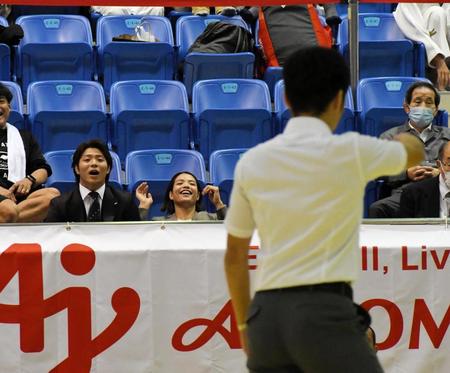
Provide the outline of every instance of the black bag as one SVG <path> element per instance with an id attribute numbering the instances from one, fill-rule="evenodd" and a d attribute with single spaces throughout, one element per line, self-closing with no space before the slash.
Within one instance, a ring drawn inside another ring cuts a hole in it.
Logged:
<path id="1" fill-rule="evenodd" d="M 251 33 L 243 27 L 219 21 L 210 23 L 203 32 L 197 38 L 188 50 L 188 53 L 194 52 L 203 53 L 233 53 L 250 52 L 255 55 L 255 72 L 258 73 L 263 59 L 261 50 L 257 47 Z M 178 70 L 181 77 L 183 68 L 183 67 L 181 63 Z"/>
<path id="2" fill-rule="evenodd" d="M 242 27 L 224 22 L 212 22 L 214 23 L 209 23 L 205 30 L 197 38 L 188 51 L 188 53 L 194 52 L 205 53 L 229 53 L 254 52 L 255 43 L 250 32 Z"/>

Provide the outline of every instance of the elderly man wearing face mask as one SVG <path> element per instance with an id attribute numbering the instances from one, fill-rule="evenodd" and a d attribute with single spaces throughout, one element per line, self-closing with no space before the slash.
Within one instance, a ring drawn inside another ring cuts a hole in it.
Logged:
<path id="1" fill-rule="evenodd" d="M 437 176 L 420 181 L 416 183 L 411 183 L 405 187 L 401 195 L 399 216 L 403 218 L 429 218 L 448 217 L 450 206 L 450 141 L 442 144 L 439 150 L 439 157 L 437 164 L 440 174 Z"/>
<path id="2" fill-rule="evenodd" d="M 410 168 L 398 175 L 384 178 L 386 186 L 392 190 L 391 196 L 377 201 L 369 207 L 369 218 L 395 218 L 400 217 L 400 201 L 403 190 L 408 184 L 430 178 L 439 175 L 440 171 L 436 163 L 440 147 L 450 140 L 450 129 L 432 124 L 433 119 L 437 112 L 440 101 L 439 94 L 433 85 L 427 82 L 421 81 L 412 84 L 407 90 L 403 106 L 405 111 L 408 115 L 409 121 L 403 125 L 392 128 L 381 134 L 380 138 L 390 140 L 396 135 L 402 133 L 410 133 L 416 136 L 424 143 L 425 149 L 425 160 L 422 164 Z"/>

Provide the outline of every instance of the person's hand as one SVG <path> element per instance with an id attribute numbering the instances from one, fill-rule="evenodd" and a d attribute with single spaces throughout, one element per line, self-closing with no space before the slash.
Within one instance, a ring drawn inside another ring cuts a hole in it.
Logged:
<path id="1" fill-rule="evenodd" d="M 430 177 L 435 176 L 435 170 L 433 167 L 429 166 L 415 166 L 407 169 L 407 175 L 410 180 L 415 181 L 419 181 Z"/>
<path id="2" fill-rule="evenodd" d="M 8 189 L 1 187 L 0 188 L 0 195 L 1 195 L 11 200 L 15 203 L 17 202 L 15 196 L 13 192 L 12 192 Z"/>
<path id="3" fill-rule="evenodd" d="M 249 352 L 248 345 L 248 339 L 247 330 L 245 329 L 241 331 L 240 332 L 240 340 L 242 348 L 246 355 L 248 356 Z"/>
<path id="4" fill-rule="evenodd" d="M 449 85 L 450 81 L 450 72 L 445 61 L 444 57 L 442 55 L 438 55 L 433 59 L 432 64 L 436 67 L 437 79 L 437 88 L 440 90 L 445 90 L 448 85 Z"/>
<path id="5" fill-rule="evenodd" d="M 33 182 L 27 178 L 24 178 L 14 183 L 9 189 L 14 195 L 23 196 L 27 196 L 30 192 L 33 185 Z"/>
<path id="6" fill-rule="evenodd" d="M 207 185 L 202 191 L 202 195 L 207 195 L 210 200 L 214 205 L 217 211 L 225 206 L 222 201 L 220 196 L 220 192 L 218 187 L 213 185 Z"/>
<path id="7" fill-rule="evenodd" d="M 136 197 L 139 201 L 139 208 L 150 209 L 150 208 L 153 203 L 153 199 L 151 194 L 149 191 L 149 187 L 147 183 L 146 182 L 142 182 L 137 188 L 135 193 Z"/>

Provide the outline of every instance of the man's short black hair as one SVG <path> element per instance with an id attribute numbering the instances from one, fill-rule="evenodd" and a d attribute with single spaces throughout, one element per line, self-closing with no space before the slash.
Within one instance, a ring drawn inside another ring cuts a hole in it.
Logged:
<path id="1" fill-rule="evenodd" d="M 93 139 L 83 143 L 79 144 L 73 155 L 72 162 L 72 167 L 75 177 L 78 183 L 80 180 L 80 176 L 76 172 L 75 168 L 79 163 L 82 156 L 86 149 L 93 148 L 97 149 L 101 152 L 105 159 L 110 170 L 106 176 L 106 183 L 109 179 L 110 173 L 112 169 L 112 157 L 106 144 L 102 141 L 97 139 Z"/>
<path id="2" fill-rule="evenodd" d="M 436 107 L 439 106 L 440 100 L 440 95 L 438 91 L 436 89 L 431 83 L 424 81 L 419 81 L 410 85 L 407 90 L 405 96 L 405 103 L 410 104 L 412 99 L 413 91 L 418 88 L 424 87 L 429 89 L 433 91 L 435 95 L 435 99 L 434 102 Z"/>
<path id="3" fill-rule="evenodd" d="M 444 153 L 447 146 L 450 146 L 450 141 L 445 141 L 447 142 L 442 143 L 439 149 L 438 154 L 438 160 L 446 162 L 444 159 Z"/>
<path id="4" fill-rule="evenodd" d="M 9 104 L 10 104 L 13 98 L 13 96 L 11 92 L 8 87 L 1 83 L 0 84 L 0 98 L 3 97 L 6 99 Z"/>
<path id="5" fill-rule="evenodd" d="M 294 114 L 305 113 L 310 113 L 316 116 L 322 114 L 330 103 L 341 90 L 345 95 L 350 84 L 350 72 L 343 57 L 336 50 L 320 47 L 310 47 L 300 49 L 290 55 L 285 64 L 283 70 L 286 96 Z"/>

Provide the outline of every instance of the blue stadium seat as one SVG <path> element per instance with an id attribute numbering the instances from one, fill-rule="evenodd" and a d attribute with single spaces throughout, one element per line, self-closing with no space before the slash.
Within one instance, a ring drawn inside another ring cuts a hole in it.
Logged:
<path id="1" fill-rule="evenodd" d="M 113 142 L 117 147 L 120 158 L 124 161 L 127 153 L 136 150 L 165 148 L 182 149 L 187 149 L 189 145 L 189 107 L 186 90 L 183 84 L 175 81 L 153 80 L 143 80 L 141 81 L 124 81 L 114 83 L 111 88 L 110 105 L 113 134 Z"/>
<path id="2" fill-rule="evenodd" d="M 19 129 L 25 129 L 26 127 L 24 118 L 22 93 L 19 84 L 9 81 L 2 81 L 1 83 L 8 88 L 11 92 L 13 96 L 11 103 L 11 109 L 9 117 L 8 122 L 13 125 Z"/>
<path id="3" fill-rule="evenodd" d="M 51 167 L 53 172 L 51 176 L 47 180 L 45 187 L 53 187 L 59 190 L 61 193 L 69 191 L 75 187 L 76 183 L 75 177 L 71 166 L 74 150 L 59 150 L 57 151 L 51 151 L 44 154 L 47 161 Z M 120 176 L 121 170 L 120 161 L 118 156 L 115 152 L 110 152 L 113 162 L 113 164 L 109 179 L 109 184 L 114 187 L 122 189 L 122 184 Z"/>
<path id="4" fill-rule="evenodd" d="M 1 43 L 0 46 L 0 80 L 7 81 L 11 80 L 11 70 L 10 72 L 11 67 L 10 63 L 11 57 L 10 49 L 8 45 Z M 0 16 L 0 25 L 6 27 L 8 26 L 8 22 L 5 18 Z"/>
<path id="5" fill-rule="evenodd" d="M 92 35 L 89 22 L 86 17 L 75 15 L 58 15 L 34 15 L 19 17 L 16 22 L 24 29 L 24 36 L 18 47 L 16 65 L 16 76 L 22 84 L 23 93 L 25 93 L 28 86 L 33 81 L 70 79 L 85 80 L 92 80 L 94 71 L 94 60 L 92 44 Z"/>
<path id="6" fill-rule="evenodd" d="M 98 20 L 97 27 L 98 63 L 98 71 L 106 93 L 108 95 L 111 84 L 117 81 L 143 79 L 166 79 L 170 80 L 174 78 L 175 65 L 173 33 L 169 20 L 165 17 L 155 16 L 103 16 Z M 159 41 L 155 42 L 144 42 L 112 41 L 113 37 L 123 34 L 135 34 L 135 28 L 141 21 L 150 24 L 152 32 Z"/>
<path id="7" fill-rule="evenodd" d="M 392 5 L 394 5 L 390 3 L 359 3 L 358 6 L 358 12 L 361 13 L 392 13 L 393 9 Z M 334 4 L 336 5 L 336 9 L 340 17 L 341 16 L 347 16 L 348 10 L 348 5 L 346 4 Z"/>
<path id="8" fill-rule="evenodd" d="M 287 122 L 291 117 L 290 110 L 286 106 L 284 98 L 284 81 L 280 80 L 275 86 L 274 93 L 274 110 L 277 124 L 277 128 L 279 132 L 283 131 L 285 127 Z M 356 126 L 355 119 L 353 97 L 350 89 L 349 88 L 345 97 L 344 110 L 340 121 L 334 132 L 336 134 L 340 134 L 349 131 L 356 131 Z"/>
<path id="9" fill-rule="evenodd" d="M 126 182 L 128 185 L 128 189 L 132 194 L 142 181 L 147 181 L 154 201 L 150 211 L 152 217 L 161 215 L 161 209 L 166 189 L 170 180 L 176 172 L 187 171 L 192 172 L 203 185 L 206 181 L 206 175 L 205 164 L 202 155 L 196 151 L 186 150 L 161 149 L 159 150 L 142 150 L 129 153 L 126 158 L 126 164 L 125 168 L 126 174 Z"/>
<path id="10" fill-rule="evenodd" d="M 266 83 L 268 86 L 271 98 L 274 100 L 274 92 L 275 86 L 277 82 L 283 79 L 283 68 L 281 67 L 269 67 L 265 70 L 264 74 L 263 79 Z"/>
<path id="11" fill-rule="evenodd" d="M 201 152 L 205 159 L 209 159 L 209 155 L 215 150 L 245 147 L 249 148 L 270 138 L 273 133 L 270 95 L 266 83 L 255 79 L 213 79 L 196 82 L 193 89 L 192 109 L 195 120 L 195 136 Z"/>
<path id="12" fill-rule="evenodd" d="M 424 75 L 424 61 L 425 59 L 424 48 L 422 44 L 416 44 L 412 41 L 406 38 L 397 25 L 392 13 L 366 13 L 364 14 L 359 14 L 359 70 L 360 78 L 387 76 L 413 76 L 416 74 L 420 76 Z M 347 17 L 343 17 L 343 20 L 339 28 L 338 41 L 340 53 L 349 61 L 349 52 L 348 21 Z"/>
<path id="13" fill-rule="evenodd" d="M 209 160 L 210 170 L 210 179 L 212 184 L 219 187 L 221 198 L 225 204 L 229 204 L 230 197 L 234 179 L 234 170 L 238 161 L 242 155 L 248 149 L 242 148 L 238 149 L 227 149 L 214 151 L 211 155 Z"/>
<path id="14" fill-rule="evenodd" d="M 50 81 L 34 82 L 29 85 L 27 94 L 28 100 L 29 121 L 31 125 L 31 130 L 40 144 L 43 152 L 55 150 L 75 149 L 81 142 L 91 138 L 99 138 L 106 142 L 108 141 L 106 106 L 103 90 L 100 84 L 96 82 L 66 80 L 68 81 Z"/>
<path id="15" fill-rule="evenodd" d="M 191 98 L 193 85 L 196 81 L 217 78 L 252 78 L 253 74 L 255 57 L 253 53 L 248 52 L 240 53 L 216 54 L 210 53 L 188 53 L 189 48 L 200 34 L 203 32 L 209 23 L 220 21 L 237 25 L 242 27 L 248 30 L 248 26 L 240 16 L 230 17 L 226 17 L 218 15 L 210 15 L 205 17 L 193 16 L 185 16 L 178 19 L 176 26 L 176 40 L 179 47 L 178 52 L 178 62 L 183 64 L 183 81 L 186 87 L 188 93 L 188 97 Z"/>
<path id="16" fill-rule="evenodd" d="M 403 124 L 407 119 L 407 115 L 402 107 L 407 89 L 413 83 L 417 81 L 429 81 L 423 78 L 405 77 L 381 77 L 379 78 L 368 78 L 360 81 L 357 88 L 357 111 L 359 114 L 359 131 L 364 134 L 378 136 L 385 131 L 395 126 Z M 440 110 L 436 116 L 434 124 L 447 126 L 448 120 L 448 112 Z"/>

